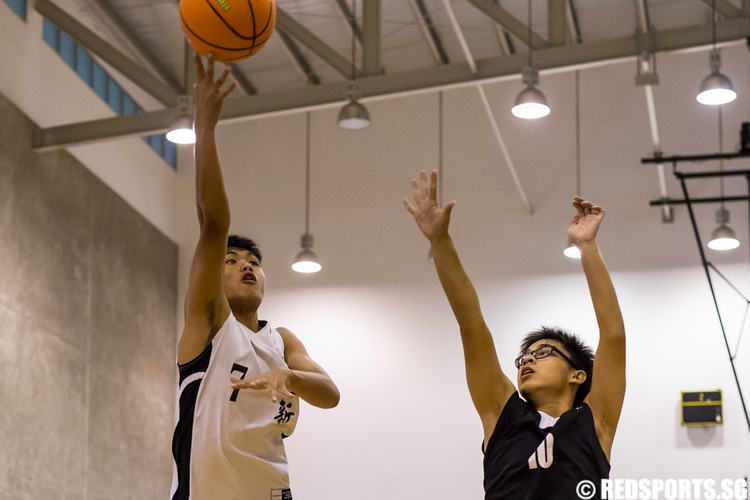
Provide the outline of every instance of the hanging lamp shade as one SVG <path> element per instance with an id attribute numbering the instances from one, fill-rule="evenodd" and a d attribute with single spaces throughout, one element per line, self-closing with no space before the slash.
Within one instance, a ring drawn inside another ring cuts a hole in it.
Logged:
<path id="1" fill-rule="evenodd" d="M 573 259 L 581 259 L 581 256 L 580 251 L 577 246 L 571 243 L 568 244 L 568 245 L 563 251 L 564 256 Z"/>
<path id="2" fill-rule="evenodd" d="M 536 86 L 539 82 L 538 70 L 534 67 L 528 66 L 523 71 L 523 83 L 527 85 L 519 94 L 511 111 L 514 116 L 526 119 L 534 119 L 546 116 L 551 112 L 544 95 Z"/>
<path id="3" fill-rule="evenodd" d="M 177 144 L 194 144 L 196 139 L 193 126 L 193 101 L 191 97 L 187 95 L 179 95 L 177 101 L 177 109 L 178 117 L 170 124 L 170 129 L 166 134 L 166 138 L 171 142 Z"/>
<path id="4" fill-rule="evenodd" d="M 700 103 L 706 105 L 719 105 L 734 101 L 737 95 L 733 88 L 732 84 L 728 77 L 719 72 L 721 63 L 720 53 L 718 49 L 712 49 L 710 57 L 710 64 L 711 72 L 702 82 L 696 100 Z"/>
<path id="5" fill-rule="evenodd" d="M 166 135 L 167 140 L 176 144 L 194 144 L 196 139 L 194 130 L 193 129 L 193 121 L 191 116 L 183 115 L 175 120 Z"/>
<path id="6" fill-rule="evenodd" d="M 706 105 L 719 105 L 729 103 L 736 99 L 737 95 L 732 86 L 731 82 L 728 77 L 717 71 L 708 75 L 701 84 L 699 93 L 695 99 L 700 103 Z"/>
<path id="7" fill-rule="evenodd" d="M 738 247 L 740 244 L 733 230 L 725 224 L 722 224 L 713 232 L 711 241 L 708 242 L 708 247 L 713 250 L 730 250 Z"/>
<path id="8" fill-rule="evenodd" d="M 292 269 L 297 272 L 306 274 L 319 272 L 322 268 L 315 253 L 308 249 L 306 250 L 302 250 L 297 256 L 292 266 Z"/>
<path id="9" fill-rule="evenodd" d="M 323 268 L 316 255 L 312 250 L 313 236 L 306 232 L 301 239 L 302 250 L 299 252 L 291 268 L 296 272 L 308 274 L 318 272 Z"/>
<path id="10" fill-rule="evenodd" d="M 716 221 L 719 225 L 712 234 L 712 238 L 707 245 L 711 250 L 730 250 L 738 247 L 740 244 L 734 232 L 727 224 L 729 221 L 729 211 L 724 208 L 719 208 L 716 213 Z"/>
<path id="11" fill-rule="evenodd" d="M 358 130 L 366 128 L 370 125 L 370 116 L 366 107 L 354 98 L 351 98 L 349 103 L 344 106 L 340 111 L 337 120 L 339 127 L 348 130 Z"/>
<path id="12" fill-rule="evenodd" d="M 518 96 L 514 106 L 511 111 L 514 116 L 526 119 L 536 119 L 546 116 L 551 112 L 543 93 L 532 84 L 527 86 Z"/>

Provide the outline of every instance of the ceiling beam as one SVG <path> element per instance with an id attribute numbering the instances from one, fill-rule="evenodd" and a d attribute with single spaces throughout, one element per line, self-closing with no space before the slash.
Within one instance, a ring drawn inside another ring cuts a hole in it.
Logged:
<path id="1" fill-rule="evenodd" d="M 572 0 L 567 0 L 566 4 L 567 18 L 569 26 L 569 30 L 572 41 L 575 44 L 579 44 L 583 41 L 579 23 L 578 18 L 578 14 L 574 4 Z"/>
<path id="2" fill-rule="evenodd" d="M 448 88 L 465 87 L 518 77 L 527 62 L 525 53 L 476 61 L 477 70 L 474 74 L 466 62 L 437 66 L 405 72 L 366 77 L 357 80 L 359 93 L 363 100 L 375 100 Z M 124 135 L 144 135 L 163 132 L 177 113 L 176 109 L 164 110 L 79 124 L 67 125 L 40 130 L 34 147 L 39 150 L 54 149 L 82 143 L 112 139 Z M 223 107 L 221 120 L 235 120 L 297 112 L 305 110 L 340 106 L 346 93 L 346 81 L 234 98 Z M 605 64 L 630 58 L 636 59 L 643 51 L 642 42 L 638 35 L 545 49 L 535 52 L 535 65 L 542 71 L 561 71 Z M 649 34 L 654 52 L 671 52 L 711 46 L 711 30 L 702 26 L 689 29 L 653 31 Z M 750 27 L 745 19 L 737 18 L 722 22 L 717 28 L 717 42 L 722 43 L 744 41 L 750 34 Z M 121 128 L 116 125 L 119 120 L 122 124 Z"/>
<path id="3" fill-rule="evenodd" d="M 276 14 L 276 28 L 281 30 L 296 39 L 342 75 L 349 79 L 351 71 L 350 62 L 329 46 L 322 41 L 306 28 L 281 9 L 277 7 Z"/>
<path id="4" fill-rule="evenodd" d="M 89 144 L 117 138 L 137 137 L 150 134 L 163 133 L 169 130 L 169 125 L 178 115 L 177 110 L 171 108 L 84 122 L 36 130 L 34 135 L 33 144 L 35 151 L 42 152 L 77 145 Z"/>
<path id="5" fill-rule="evenodd" d="M 313 85 L 318 85 L 320 80 L 317 74 L 313 69 L 309 62 L 292 38 L 284 31 L 280 29 L 277 32 L 284 48 L 285 48 L 295 68 L 299 70 L 305 78 L 308 84 Z"/>
<path id="6" fill-rule="evenodd" d="M 346 3 L 346 0 L 335 0 L 336 7 L 341 15 L 345 26 L 351 36 L 354 36 L 359 43 L 362 44 L 363 34 L 356 22 L 352 22 L 352 11 Z M 375 1 L 379 3 L 379 0 Z"/>
<path id="7" fill-rule="evenodd" d="M 381 20 L 381 4 L 380 0 L 369 0 L 364 3 L 363 11 L 362 30 L 363 34 L 362 41 L 362 70 L 364 75 L 370 76 L 380 74 L 381 72 L 380 50 L 381 44 L 380 32 Z"/>
<path id="8" fill-rule="evenodd" d="M 712 7 L 714 1 L 716 2 L 715 6 L 718 14 L 725 18 L 732 18 L 742 16 L 744 15 L 743 11 L 735 6 L 727 0 L 704 0 L 702 1 L 710 7 Z"/>
<path id="9" fill-rule="evenodd" d="M 493 21 L 492 25 L 500 47 L 502 54 L 514 54 L 516 51 L 510 34 L 497 23 Z M 497 4 L 498 0 L 493 0 L 494 3 Z"/>
<path id="10" fill-rule="evenodd" d="M 163 60 L 158 59 L 148 47 L 147 45 L 143 43 L 121 18 L 114 12 L 108 0 L 93 0 L 94 2 L 110 22 L 112 28 L 118 30 L 122 35 L 133 47 L 143 59 L 158 75 L 174 89 L 178 90 L 182 89 L 182 85 L 170 72 L 165 65 Z"/>
<path id="11" fill-rule="evenodd" d="M 566 41 L 567 17 L 567 0 L 548 0 L 548 42 L 550 46 L 560 46 L 565 45 Z"/>
<path id="12" fill-rule="evenodd" d="M 429 49 L 433 56 L 435 62 L 439 64 L 449 64 L 449 59 L 445 51 L 440 37 L 426 7 L 425 6 L 423 0 L 409 0 L 413 13 L 422 32 Z"/>
<path id="13" fill-rule="evenodd" d="M 492 19 L 510 33 L 527 43 L 529 36 L 527 26 L 491 0 L 469 0 L 467 1 Z M 532 32 L 531 39 L 532 48 L 535 50 L 543 48 L 547 46 L 547 42 L 537 34 Z"/>
<path id="14" fill-rule="evenodd" d="M 149 74 L 143 67 L 135 63 L 103 39 L 84 26 L 72 17 L 47 0 L 35 0 L 34 8 L 39 13 L 61 29 L 70 35 L 85 48 L 100 58 L 138 86 L 168 107 L 176 106 L 178 96 L 181 92 L 179 88 L 174 88 Z"/>
<path id="15" fill-rule="evenodd" d="M 247 94 L 257 94 L 257 89 L 247 77 L 236 66 L 232 68 L 232 78 L 237 81 L 237 83 L 242 90 Z"/>

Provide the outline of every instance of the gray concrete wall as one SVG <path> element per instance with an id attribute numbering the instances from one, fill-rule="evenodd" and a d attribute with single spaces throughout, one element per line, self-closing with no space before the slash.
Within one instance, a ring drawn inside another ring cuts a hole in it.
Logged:
<path id="1" fill-rule="evenodd" d="M 171 432 L 174 424 L 177 260 L 177 247 L 65 151 L 37 154 L 31 149 L 34 124 L 0 94 L 0 354 L 0 499 L 167 499 L 171 478 Z"/>

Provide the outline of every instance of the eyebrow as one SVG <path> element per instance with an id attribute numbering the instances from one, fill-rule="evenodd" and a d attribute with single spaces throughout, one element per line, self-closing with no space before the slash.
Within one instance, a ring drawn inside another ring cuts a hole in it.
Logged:
<path id="1" fill-rule="evenodd" d="M 243 252 L 247 254 L 247 259 L 250 260 L 257 262 L 260 264 L 260 261 L 256 255 L 251 252 L 247 250 L 242 249 L 238 251 L 239 250 L 232 249 L 228 249 L 225 255 L 227 255 L 240 256 L 241 252 Z"/>

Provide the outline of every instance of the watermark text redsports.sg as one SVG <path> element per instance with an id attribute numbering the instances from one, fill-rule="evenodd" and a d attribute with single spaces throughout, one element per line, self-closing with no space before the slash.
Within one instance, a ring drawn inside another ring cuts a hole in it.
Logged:
<path id="1" fill-rule="evenodd" d="M 596 485 L 590 481 L 581 481 L 577 486 L 577 495 L 583 500 L 591 500 L 595 499 L 606 500 L 655 500 L 659 499 L 670 500 L 748 500 L 748 485 L 746 479 L 725 479 L 721 480 L 705 479 L 619 479 L 602 479 L 597 492 Z"/>

